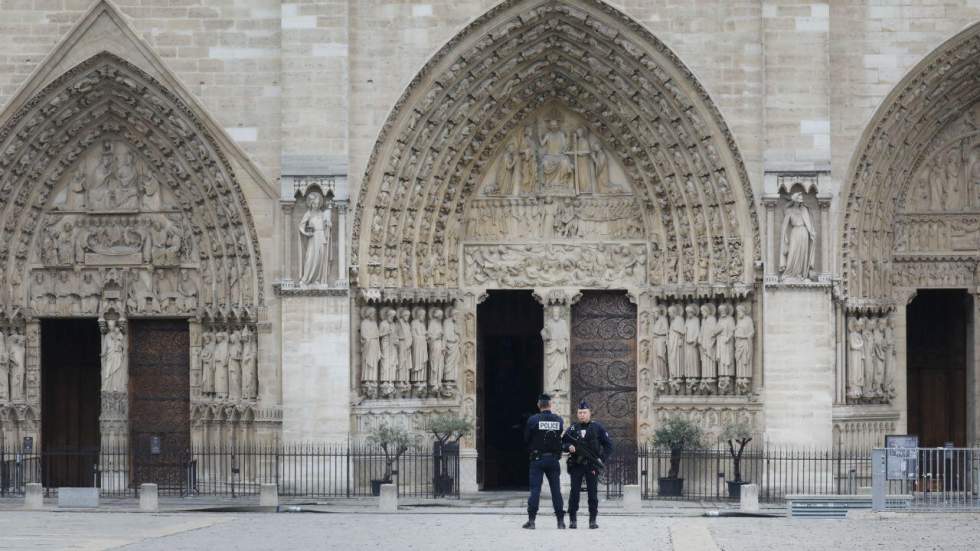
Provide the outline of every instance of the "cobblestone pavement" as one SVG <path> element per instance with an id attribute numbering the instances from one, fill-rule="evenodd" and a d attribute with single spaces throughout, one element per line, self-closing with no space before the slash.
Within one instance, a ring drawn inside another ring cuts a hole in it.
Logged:
<path id="1" fill-rule="evenodd" d="M 553 516 L 540 516 L 537 531 L 522 530 L 523 515 L 515 513 L 491 513 L 473 510 L 468 512 L 332 513 L 275 514 L 271 513 L 182 513 L 148 514 L 112 512 L 5 512 L 0 515 L 0 549 L 34 550 L 74 549 L 85 550 L 120 549 L 136 551 L 201 549 L 206 550 L 353 549 L 414 550 L 591 549 L 603 551 L 655 550 L 676 551 L 722 551 L 874 549 L 905 550 L 974 550 L 980 548 L 980 518 L 976 515 L 919 516 L 865 520 L 812 520 L 741 518 L 714 518 L 608 515 L 600 517 L 601 530 L 556 531 Z"/>

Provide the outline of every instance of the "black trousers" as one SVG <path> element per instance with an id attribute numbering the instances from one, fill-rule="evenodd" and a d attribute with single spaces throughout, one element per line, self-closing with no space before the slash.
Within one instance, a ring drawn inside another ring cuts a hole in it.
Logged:
<path id="1" fill-rule="evenodd" d="M 530 492 L 527 509 L 528 513 L 534 514 L 538 512 L 541 489 L 543 478 L 547 478 L 550 487 L 553 510 L 558 513 L 563 511 L 563 501 L 560 484 L 560 464 L 556 454 L 547 454 L 536 460 L 531 460 L 529 467 L 529 478 Z"/>
<path id="2" fill-rule="evenodd" d="M 568 503 L 568 514 L 574 514 L 578 512 L 582 480 L 585 479 L 588 493 L 588 508 L 590 515 L 596 515 L 598 511 L 598 476 L 596 472 L 585 466 L 576 465 L 569 467 L 568 471 L 571 479 L 571 488 Z"/>

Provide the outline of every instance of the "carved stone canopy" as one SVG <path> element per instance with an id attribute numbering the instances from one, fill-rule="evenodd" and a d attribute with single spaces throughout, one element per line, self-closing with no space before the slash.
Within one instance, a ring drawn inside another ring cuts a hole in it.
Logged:
<path id="1" fill-rule="evenodd" d="M 137 303 L 126 307 L 144 314 L 164 313 L 253 319 L 263 300 L 262 265 L 250 212 L 229 163 L 194 111 L 163 85 L 137 67 L 113 55 L 103 52 L 72 68 L 39 91 L 14 112 L 8 113 L 0 131 L 0 267 L 5 285 L 0 294 L 4 307 L 18 309 L 42 302 L 58 310 L 44 315 L 79 315 L 86 306 L 83 297 L 63 303 L 45 280 L 69 277 L 77 290 L 93 286 L 90 295 L 103 306 L 112 300 Z M 125 296 L 102 297 L 100 285 L 113 273 Z M 161 309 L 160 300 L 170 305 Z"/>
<path id="2" fill-rule="evenodd" d="M 620 165 L 648 220 L 651 254 L 663 254 L 664 280 L 669 283 L 720 283 L 751 282 L 753 261 L 759 260 L 758 224 L 747 174 L 726 124 L 705 91 L 677 56 L 641 26 L 599 0 L 507 0 L 470 25 L 438 53 L 414 79 L 382 129 L 363 179 L 352 231 L 352 259 L 360 287 L 451 287 L 460 285 L 460 245 L 464 230 L 464 210 L 506 144 L 543 106 L 559 104 L 588 125 L 588 129 Z"/>

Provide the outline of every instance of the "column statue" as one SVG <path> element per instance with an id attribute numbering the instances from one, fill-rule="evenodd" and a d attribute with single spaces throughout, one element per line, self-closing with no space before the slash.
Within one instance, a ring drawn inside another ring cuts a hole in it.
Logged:
<path id="1" fill-rule="evenodd" d="M 734 341 L 736 322 L 732 315 L 733 311 L 732 304 L 724 303 L 718 306 L 719 316 L 717 330 L 718 389 L 720 394 L 726 394 L 732 387 L 733 379 L 736 374 L 734 358 Z"/>
<path id="2" fill-rule="evenodd" d="M 751 313 L 751 306 L 747 303 L 742 303 L 736 306 L 737 321 L 734 332 L 735 349 L 736 379 L 737 390 L 741 394 L 747 394 L 751 388 L 751 380 L 753 373 L 753 357 L 755 328 Z"/>
<path id="3" fill-rule="evenodd" d="M 229 352 L 228 333 L 223 330 L 215 333 L 215 339 L 214 358 L 213 362 L 214 368 L 214 395 L 216 399 L 221 400 L 227 399 L 229 390 L 228 375 L 228 366 Z"/>
<path id="4" fill-rule="evenodd" d="M 718 325 L 715 305 L 711 303 L 706 303 L 701 306 L 701 330 L 699 342 L 699 347 L 701 358 L 701 390 L 706 393 L 711 393 L 715 387 L 717 376 L 717 360 L 716 356 L 717 346 Z"/>
<path id="5" fill-rule="evenodd" d="M 460 339 L 456 324 L 456 310 L 453 306 L 446 307 L 443 329 L 445 344 L 445 365 L 443 377 L 444 388 L 455 389 L 458 378 L 459 365 L 461 360 Z"/>
<path id="6" fill-rule="evenodd" d="M 101 354 L 102 364 L 102 375 L 103 379 L 102 392 L 113 392 L 122 393 L 127 391 L 128 383 L 128 373 L 126 365 L 126 345 L 124 335 L 117 321 L 108 320 L 106 332 L 103 337 Z"/>
<path id="7" fill-rule="evenodd" d="M 378 332 L 380 344 L 381 363 L 380 376 L 380 394 L 385 397 L 391 397 L 394 393 L 399 359 L 398 354 L 396 330 L 396 312 L 394 308 L 385 307 L 381 309 L 381 320 L 378 324 Z"/>
<path id="8" fill-rule="evenodd" d="M 401 307 L 398 311 L 398 318 L 396 331 L 398 352 L 398 363 L 396 379 L 398 389 L 402 397 L 406 397 L 410 388 L 410 375 L 413 370 L 413 360 L 412 345 L 413 337 L 411 325 L 411 312 L 409 308 Z"/>
<path id="9" fill-rule="evenodd" d="M 683 361 L 684 357 L 684 344 L 686 329 L 684 321 L 683 310 L 682 305 L 674 304 L 667 309 L 671 319 L 670 328 L 670 332 L 667 343 L 667 357 L 671 388 L 675 393 L 680 391 L 681 383 L 683 377 L 684 371 Z"/>
<path id="10" fill-rule="evenodd" d="M 361 383 L 365 396 L 376 397 L 379 371 L 379 366 L 381 359 L 381 350 L 379 329 L 376 317 L 376 309 L 371 306 L 366 306 L 361 310 L 362 318 L 360 326 L 361 362 Z"/>
<path id="11" fill-rule="evenodd" d="M 855 401 L 861 398 L 864 386 L 865 358 L 864 350 L 865 344 L 862 332 L 863 328 L 863 320 L 860 318 L 848 318 L 848 335 L 847 339 L 848 347 L 848 356 L 847 360 L 848 373 L 847 396 L 850 400 Z"/>
<path id="12" fill-rule="evenodd" d="M 655 308 L 655 316 L 652 328 L 654 385 L 658 392 L 664 392 L 670 377 L 668 366 L 668 336 L 670 332 L 667 314 L 667 309 L 663 304 L 658 304 Z"/>
<path id="13" fill-rule="evenodd" d="M 412 363 L 412 370 L 410 373 L 410 380 L 412 384 L 415 395 L 420 397 L 424 395 L 426 380 L 428 359 L 428 350 L 426 320 L 426 310 L 422 307 L 416 307 L 413 312 L 413 318 L 411 323 L 412 337 L 412 350 L 413 354 Z"/>
<path id="14" fill-rule="evenodd" d="M 205 330 L 202 334 L 202 339 L 201 350 L 199 356 L 201 371 L 201 391 L 202 395 L 210 397 L 214 394 L 214 339 L 213 334 L 209 331 Z"/>
<path id="15" fill-rule="evenodd" d="M 563 315 L 563 306 L 553 305 L 549 307 L 548 315 L 544 323 L 544 327 L 541 331 L 541 335 L 544 342 L 544 355 L 546 384 L 550 386 L 551 392 L 558 397 L 566 394 L 568 385 L 567 379 L 569 366 L 568 357 L 570 338 L 567 321 Z"/>
<path id="16" fill-rule="evenodd" d="M 445 361 L 445 346 L 443 330 L 443 310 L 439 307 L 431 307 L 429 310 L 429 319 L 427 333 L 426 335 L 429 349 L 428 357 L 429 361 L 428 386 L 429 390 L 432 395 L 437 395 L 441 392 Z"/>
<path id="17" fill-rule="evenodd" d="M 239 401 L 242 397 L 242 363 L 243 353 L 241 331 L 234 330 L 229 333 L 228 366 L 228 400 L 235 402 Z"/>
<path id="18" fill-rule="evenodd" d="M 0 402 L 6 401 L 10 399 L 10 372 L 7 351 L 7 339 L 4 333 L 0 330 Z"/>
<path id="19" fill-rule="evenodd" d="M 684 351 L 684 375 L 689 392 L 693 393 L 697 388 L 699 384 L 700 372 L 700 360 L 698 346 L 700 335 L 700 319 L 698 315 L 698 307 L 694 304 L 689 304 L 685 310 L 686 313 Z"/>

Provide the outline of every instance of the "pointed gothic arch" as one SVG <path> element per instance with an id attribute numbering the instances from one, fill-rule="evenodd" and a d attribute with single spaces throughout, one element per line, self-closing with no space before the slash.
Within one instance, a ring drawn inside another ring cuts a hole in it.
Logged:
<path id="1" fill-rule="evenodd" d="M 898 304 L 903 306 L 917 287 L 968 287 L 974 285 L 976 263 L 979 256 L 977 217 L 980 207 L 980 88 L 976 84 L 980 68 L 980 24 L 973 24 L 942 44 L 911 69 L 877 109 L 861 137 L 850 164 L 842 196 L 844 200 L 843 215 L 839 226 L 840 262 L 848 306 L 869 311 Z"/>
<path id="2" fill-rule="evenodd" d="M 361 289 L 459 287 L 464 212 L 485 173 L 507 139 L 535 111 L 552 101 L 589 122 L 589 128 L 621 163 L 642 208 L 650 270 L 641 283 L 655 285 L 751 285 L 760 252 L 758 222 L 749 180 L 731 132 L 703 87 L 676 55 L 642 26 L 600 0 L 509 0 L 488 11 L 451 39 L 417 74 L 392 110 L 370 155 L 358 197 L 352 233 L 352 268 Z"/>

